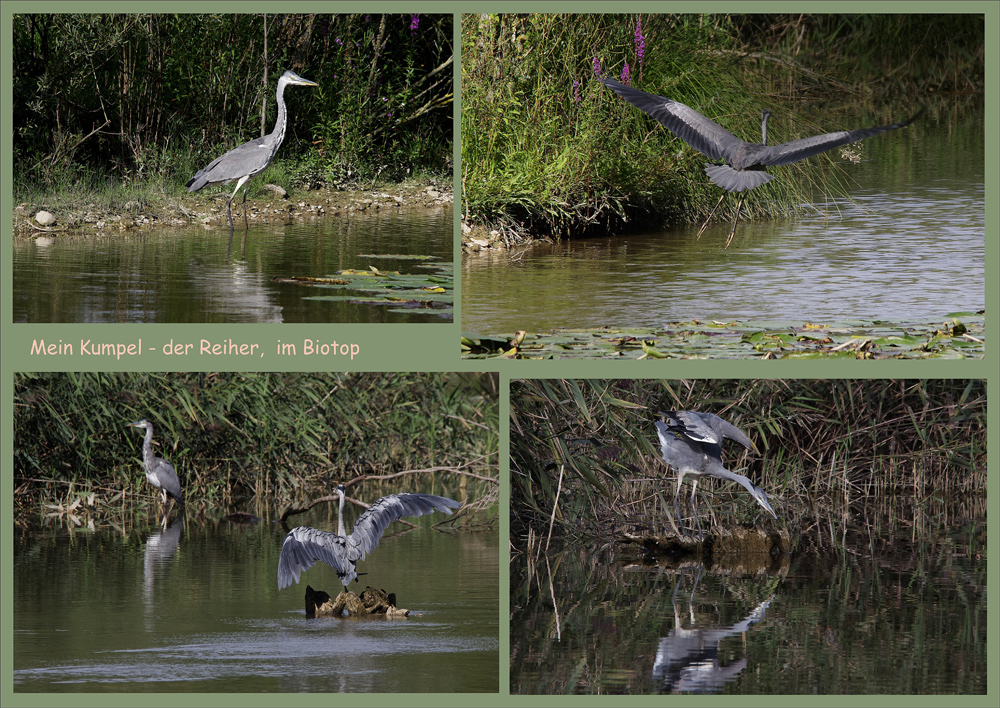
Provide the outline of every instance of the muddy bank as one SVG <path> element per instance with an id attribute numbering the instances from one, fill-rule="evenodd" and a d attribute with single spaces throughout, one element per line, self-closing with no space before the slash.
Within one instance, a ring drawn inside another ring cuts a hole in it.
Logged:
<path id="1" fill-rule="evenodd" d="M 28 238 L 65 232 L 74 234 L 97 233 L 200 224 L 227 227 L 226 202 L 231 191 L 209 190 L 193 194 L 170 195 L 155 202 L 127 202 L 120 208 L 102 208 L 95 204 L 61 206 L 21 203 L 13 209 L 13 229 L 15 237 Z M 284 223 L 334 216 L 432 208 L 453 203 L 452 181 L 427 179 L 417 182 L 382 186 L 368 190 L 340 190 L 333 188 L 297 190 L 290 194 L 276 185 L 266 184 L 259 195 L 246 201 L 247 219 L 253 224 Z M 242 226 L 241 195 L 237 195 L 232 208 L 234 223 L 238 227 Z"/>

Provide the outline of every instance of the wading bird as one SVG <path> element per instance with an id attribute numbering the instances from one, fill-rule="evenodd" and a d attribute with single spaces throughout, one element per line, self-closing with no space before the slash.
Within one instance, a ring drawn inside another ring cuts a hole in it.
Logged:
<path id="1" fill-rule="evenodd" d="M 724 439 L 733 440 L 749 450 L 755 448 L 751 440 L 735 426 L 710 413 L 687 411 L 660 412 L 666 418 L 666 422 L 655 422 L 663 460 L 677 472 L 677 488 L 673 499 L 679 525 L 681 521 L 678 499 L 684 475 L 693 476 L 690 503 L 698 528 L 699 533 L 703 533 L 697 512 L 695 496 L 699 478 L 705 476 L 734 481 L 742 485 L 768 513 L 777 518 L 768 501 L 766 493 L 744 476 L 727 470 L 721 462 L 722 444 Z"/>
<path id="2" fill-rule="evenodd" d="M 339 497 L 338 529 L 336 534 L 307 527 L 294 528 L 285 536 L 279 560 L 278 577 L 279 590 L 299 581 L 300 573 L 311 568 L 318 559 L 334 569 L 345 587 L 357 577 L 356 564 L 374 550 L 388 525 L 404 516 L 416 517 L 438 511 L 450 514 L 452 509 L 460 507 L 461 503 L 445 497 L 419 493 L 403 493 L 381 497 L 368 508 L 356 521 L 350 536 L 345 535 L 343 512 L 345 500 L 345 488 L 342 483 L 335 489 Z"/>
<path id="3" fill-rule="evenodd" d="M 767 121 L 771 114 L 769 110 L 762 111 L 762 143 L 755 144 L 742 141 L 713 121 L 687 106 L 669 99 L 626 86 L 610 78 L 600 78 L 601 82 L 629 103 L 645 112 L 691 146 L 709 158 L 723 160 L 725 164 L 718 165 L 710 164 L 705 169 L 711 181 L 725 190 L 698 233 L 699 240 L 727 192 L 742 192 L 769 182 L 775 177 L 764 170 L 770 166 L 787 165 L 838 147 L 909 125 L 923 113 L 923 109 L 904 122 L 883 126 L 830 133 L 803 138 L 772 146 L 767 146 Z M 733 239 L 746 194 L 740 197 L 733 226 L 726 243 L 727 249 Z"/>
<path id="4" fill-rule="evenodd" d="M 230 243 L 234 229 L 231 211 L 231 203 L 240 188 L 244 186 L 244 195 L 242 205 L 245 221 L 245 228 L 248 228 L 245 204 L 248 188 L 247 181 L 264 170 L 271 162 L 284 138 L 287 124 L 287 114 L 283 96 L 284 88 L 289 85 L 317 86 L 318 84 L 304 79 L 291 71 L 285 71 L 279 79 L 277 86 L 277 103 L 278 111 L 275 126 L 271 133 L 243 144 L 229 151 L 198 172 L 186 183 L 189 193 L 197 191 L 208 185 L 227 184 L 237 181 L 236 188 L 227 202 L 227 215 L 231 231 Z"/>
<path id="5" fill-rule="evenodd" d="M 148 420 L 144 419 L 128 425 L 132 427 L 145 429 L 145 436 L 143 444 L 143 462 L 147 479 L 152 486 L 161 491 L 164 506 L 166 505 L 168 495 L 179 503 L 183 504 L 184 496 L 178 477 L 171 463 L 162 458 L 155 456 L 152 448 L 153 426 Z"/>

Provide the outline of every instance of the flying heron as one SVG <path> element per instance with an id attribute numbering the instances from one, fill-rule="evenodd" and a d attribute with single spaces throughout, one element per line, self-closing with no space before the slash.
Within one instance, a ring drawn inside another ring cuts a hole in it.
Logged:
<path id="1" fill-rule="evenodd" d="M 147 479 L 152 486 L 161 492 L 163 505 L 166 505 L 168 495 L 179 503 L 183 505 L 184 496 L 178 477 L 171 463 L 162 458 L 155 456 L 152 448 L 153 426 L 148 420 L 144 419 L 128 426 L 145 429 L 145 436 L 143 444 L 143 462 Z"/>
<path id="2" fill-rule="evenodd" d="M 247 182 L 253 177 L 266 169 L 274 157 L 284 138 L 287 124 L 287 113 L 283 96 L 284 88 L 289 85 L 318 86 L 316 83 L 306 80 L 291 71 L 285 71 L 278 81 L 276 94 L 278 111 L 274 130 L 269 134 L 245 143 L 229 151 L 198 172 L 186 183 L 189 193 L 197 191 L 208 185 L 229 184 L 236 180 L 236 188 L 227 202 L 227 215 L 231 232 L 230 237 L 231 241 L 234 228 L 231 212 L 231 203 L 240 188 L 244 186 L 244 195 L 242 205 L 245 221 L 245 228 L 248 228 L 245 204 L 248 187 Z"/>
<path id="3" fill-rule="evenodd" d="M 708 164 L 705 169 L 711 181 L 725 190 L 698 233 L 699 240 L 727 192 L 745 192 L 768 182 L 775 177 L 764 170 L 770 166 L 787 165 L 838 147 L 909 125 L 923 113 L 923 108 L 905 122 L 875 127 L 836 132 L 803 138 L 772 146 L 767 145 L 767 122 L 772 112 L 768 110 L 762 111 L 762 140 L 760 144 L 749 143 L 739 139 L 716 123 L 684 104 L 630 87 L 609 78 L 601 78 L 600 81 L 626 101 L 645 112 L 691 146 L 709 158 L 723 160 L 725 165 Z M 726 243 L 727 249 L 733 239 L 746 195 L 742 194 L 739 200 L 733 226 Z"/>
<path id="4" fill-rule="evenodd" d="M 334 569 L 345 587 L 357 578 L 356 564 L 374 550 L 388 525 L 404 516 L 417 517 L 439 511 L 450 514 L 452 509 L 460 507 L 461 503 L 449 498 L 421 493 L 403 493 L 381 497 L 358 518 L 350 535 L 346 535 L 343 519 L 345 488 L 342 483 L 335 488 L 339 498 L 337 534 L 302 526 L 291 530 L 285 537 L 279 559 L 278 576 L 279 590 L 299 581 L 300 573 L 311 568 L 318 559 Z"/>
<path id="5" fill-rule="evenodd" d="M 690 504 L 694 514 L 699 533 L 703 533 L 697 511 L 695 497 L 699 478 L 705 476 L 734 481 L 742 485 L 768 513 L 777 518 L 768 501 L 766 493 L 744 476 L 727 470 L 721 462 L 722 441 L 727 439 L 738 443 L 749 450 L 756 449 L 751 440 L 735 426 L 713 414 L 693 411 L 670 411 L 660 413 L 666 418 L 666 422 L 659 421 L 655 423 L 664 461 L 677 472 L 677 487 L 674 498 L 675 510 L 680 524 L 679 495 L 684 476 L 689 475 L 693 477 Z"/>

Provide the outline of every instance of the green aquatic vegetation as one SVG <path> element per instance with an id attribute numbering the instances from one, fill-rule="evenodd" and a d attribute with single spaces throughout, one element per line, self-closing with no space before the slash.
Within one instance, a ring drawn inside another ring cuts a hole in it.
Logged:
<path id="1" fill-rule="evenodd" d="M 522 359 L 570 358 L 583 359 L 649 359 L 836 358 L 869 359 L 982 358 L 985 353 L 985 313 L 953 313 L 942 323 L 867 321 L 859 320 L 827 324 L 774 322 L 753 323 L 681 322 L 662 330 L 612 328 L 578 331 L 557 329 L 548 332 L 522 333 L 515 346 L 513 337 L 463 335 L 461 345 L 463 358 L 491 358 L 498 357 Z"/>

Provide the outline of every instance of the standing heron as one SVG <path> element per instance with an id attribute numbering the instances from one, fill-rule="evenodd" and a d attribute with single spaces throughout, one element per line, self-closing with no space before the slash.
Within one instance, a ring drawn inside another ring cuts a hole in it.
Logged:
<path id="1" fill-rule="evenodd" d="M 679 524 L 680 514 L 678 499 L 684 475 L 693 476 L 690 504 L 694 514 L 699 533 L 703 533 L 697 511 L 695 497 L 699 478 L 705 476 L 734 481 L 742 485 L 761 506 L 775 518 L 777 518 L 768 501 L 766 493 L 744 476 L 727 470 L 721 462 L 722 444 L 724 439 L 733 440 L 749 450 L 755 449 L 751 440 L 735 426 L 710 413 L 687 411 L 672 411 L 661 413 L 667 421 L 655 423 L 664 461 L 674 469 L 678 476 L 674 502 Z"/>
<path id="2" fill-rule="evenodd" d="M 772 112 L 768 110 L 762 111 L 762 140 L 760 144 L 749 143 L 739 139 L 716 123 L 684 104 L 630 87 L 609 78 L 600 78 L 601 82 L 625 100 L 645 112 L 691 146 L 709 158 L 723 160 L 725 165 L 708 164 L 705 169 L 711 181 L 725 190 L 698 233 L 699 240 L 727 192 L 745 192 L 768 182 L 775 177 L 764 170 L 768 167 L 790 164 L 846 144 L 852 143 L 891 130 L 908 126 L 923 113 L 923 109 L 904 122 L 883 126 L 830 133 L 803 138 L 772 146 L 767 146 L 767 122 Z M 739 200 L 733 226 L 726 243 L 727 249 L 733 239 L 746 195 L 742 194 Z"/>
<path id="3" fill-rule="evenodd" d="M 163 505 L 166 505 L 168 495 L 179 503 L 183 505 L 184 496 L 178 477 L 171 463 L 162 458 L 155 456 L 152 448 L 153 426 L 148 420 L 144 419 L 128 426 L 145 429 L 145 436 L 143 444 L 143 462 L 147 479 L 152 486 L 161 492 Z"/>
<path id="4" fill-rule="evenodd" d="M 345 587 L 357 578 L 356 564 L 374 550 L 388 525 L 404 516 L 417 517 L 439 511 L 450 514 L 452 509 L 460 507 L 461 503 L 449 498 L 421 493 L 403 493 L 381 497 L 368 508 L 356 521 L 350 536 L 345 535 L 343 512 L 345 500 L 345 486 L 341 484 L 335 489 L 339 497 L 338 529 L 336 534 L 302 526 L 291 530 L 285 537 L 279 559 L 278 578 L 279 590 L 299 581 L 301 572 L 312 567 L 318 559 L 333 568 Z"/>
<path id="5" fill-rule="evenodd" d="M 231 241 L 234 228 L 231 212 L 231 203 L 240 188 L 244 186 L 244 195 L 242 204 L 246 229 L 248 224 L 245 206 L 248 187 L 247 182 L 269 166 L 284 138 L 287 124 L 287 113 L 283 97 L 284 88 L 289 85 L 318 86 L 318 84 L 304 79 L 291 71 L 285 71 L 279 79 L 277 86 L 277 118 L 274 129 L 270 134 L 245 143 L 229 151 L 198 172 L 186 183 L 189 193 L 197 191 L 208 185 L 229 184 L 236 180 L 236 188 L 227 202 L 227 215 L 231 232 L 230 237 Z"/>

